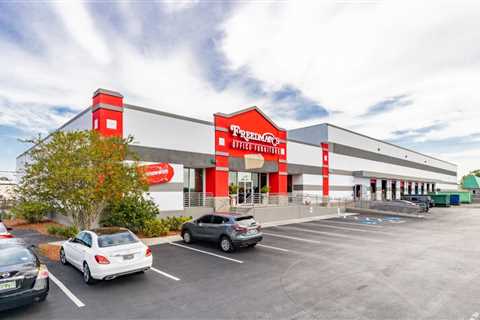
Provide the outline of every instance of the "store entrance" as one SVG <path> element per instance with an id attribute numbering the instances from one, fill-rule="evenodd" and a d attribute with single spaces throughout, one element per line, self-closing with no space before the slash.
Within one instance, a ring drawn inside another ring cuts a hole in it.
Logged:
<path id="1" fill-rule="evenodd" d="M 253 203 L 253 196 L 252 198 L 253 190 L 252 177 L 251 173 L 245 172 L 239 172 L 238 175 L 239 180 L 238 183 L 238 204 L 249 204 Z"/>
<path id="2" fill-rule="evenodd" d="M 260 203 L 262 198 L 262 194 L 268 193 L 269 190 L 268 185 L 268 173 L 244 172 L 229 171 L 229 182 L 230 198 L 235 200 L 232 205 L 251 205 Z"/>

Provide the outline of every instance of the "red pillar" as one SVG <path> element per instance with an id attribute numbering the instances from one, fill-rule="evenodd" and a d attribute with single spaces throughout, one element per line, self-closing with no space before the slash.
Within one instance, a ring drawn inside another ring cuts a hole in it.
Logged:
<path id="1" fill-rule="evenodd" d="M 99 89 L 94 92 L 92 100 L 92 129 L 97 131 L 106 136 L 116 136 L 123 137 L 123 97 L 120 93 L 104 89 Z"/>
<path id="2" fill-rule="evenodd" d="M 322 151 L 322 165 L 323 185 L 323 196 L 328 198 L 329 194 L 329 147 L 328 143 L 321 143 Z"/>

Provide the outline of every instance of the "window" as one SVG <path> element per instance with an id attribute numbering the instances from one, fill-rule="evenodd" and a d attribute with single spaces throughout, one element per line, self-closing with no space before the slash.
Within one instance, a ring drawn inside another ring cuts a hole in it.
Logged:
<path id="1" fill-rule="evenodd" d="M 106 125 L 107 129 L 116 130 L 117 128 L 117 121 L 112 119 L 107 119 L 106 121 Z"/>
<path id="2" fill-rule="evenodd" d="M 87 246 L 91 248 L 92 246 L 92 238 L 90 234 L 88 233 L 84 233 L 83 240 L 84 244 Z"/>
<path id="3" fill-rule="evenodd" d="M 222 224 L 227 222 L 228 220 L 227 218 L 219 216 L 213 216 L 212 223 L 215 224 Z"/>
<path id="4" fill-rule="evenodd" d="M 2 249 L 2 253 L 0 256 L 0 265 L 5 266 L 21 264 L 30 263 L 35 262 L 35 258 L 31 252 L 27 248 L 13 246 L 13 247 Z"/>
<path id="5" fill-rule="evenodd" d="M 185 168 L 184 169 L 184 192 L 203 192 L 203 169 Z"/>
<path id="6" fill-rule="evenodd" d="M 121 245 L 134 243 L 138 242 L 138 241 L 131 232 L 127 231 L 122 231 L 122 232 L 110 234 L 99 235 L 98 238 L 98 246 L 102 248 L 107 247 L 117 246 Z"/>
<path id="7" fill-rule="evenodd" d="M 211 223 L 212 215 L 208 215 L 204 216 L 200 218 L 199 218 L 198 222 L 201 223 Z"/>

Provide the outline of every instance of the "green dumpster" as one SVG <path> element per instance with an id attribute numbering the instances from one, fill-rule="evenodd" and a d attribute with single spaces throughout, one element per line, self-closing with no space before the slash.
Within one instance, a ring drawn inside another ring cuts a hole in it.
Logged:
<path id="1" fill-rule="evenodd" d="M 471 203 L 472 201 L 472 196 L 470 191 L 452 191 L 450 192 L 445 191 L 441 192 L 437 192 L 434 194 L 439 195 L 450 195 L 454 194 L 455 195 L 459 195 L 461 204 L 462 203 Z"/>
<path id="2" fill-rule="evenodd" d="M 450 195 L 446 194 L 429 194 L 429 195 L 432 199 L 434 202 L 436 207 L 450 207 Z"/>

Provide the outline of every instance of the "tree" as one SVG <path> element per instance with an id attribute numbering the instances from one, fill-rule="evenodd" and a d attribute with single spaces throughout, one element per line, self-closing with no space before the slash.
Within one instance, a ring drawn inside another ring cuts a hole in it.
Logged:
<path id="1" fill-rule="evenodd" d="M 126 195 L 140 194 L 147 189 L 146 180 L 143 173 L 137 168 L 136 161 L 129 164 L 124 163 L 128 155 L 136 160 L 136 156 L 129 151 L 128 144 L 132 142 L 134 138 L 105 137 L 94 131 L 83 131 L 67 132 L 57 131 L 45 140 L 37 139 L 33 140 L 36 146 L 29 151 L 29 161 L 26 165 L 24 174 L 16 191 L 20 202 L 32 202 L 43 203 L 56 212 L 71 217 L 74 224 L 81 229 L 90 228 L 97 221 L 108 204 L 119 200 Z"/>

